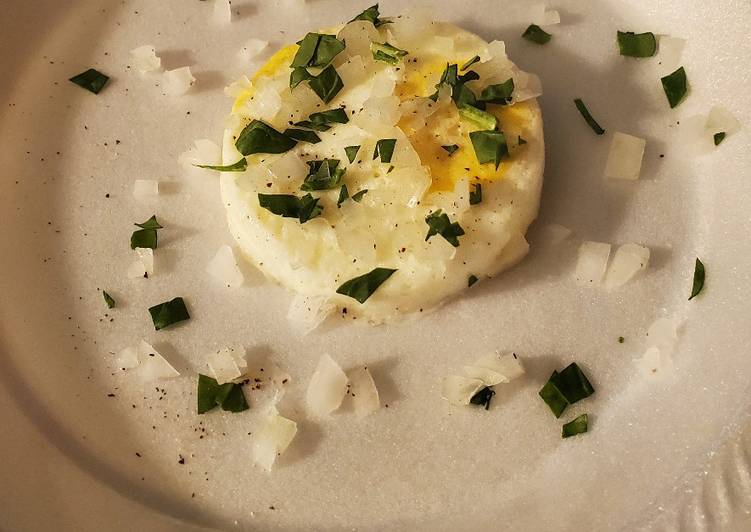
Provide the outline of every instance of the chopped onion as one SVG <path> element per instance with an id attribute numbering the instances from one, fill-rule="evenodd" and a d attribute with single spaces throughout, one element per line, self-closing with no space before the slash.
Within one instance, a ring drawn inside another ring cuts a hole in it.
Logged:
<path id="1" fill-rule="evenodd" d="M 356 54 L 340 66 L 337 70 L 342 80 L 343 84 L 346 89 L 350 89 L 360 84 L 365 80 L 366 72 L 362 56 Z"/>
<path id="2" fill-rule="evenodd" d="M 159 194 L 159 182 L 155 180 L 135 179 L 133 194 L 137 199 L 151 198 Z"/>
<path id="3" fill-rule="evenodd" d="M 310 333 L 323 323 L 326 319 L 335 309 L 335 305 L 331 303 L 329 298 L 325 296 L 307 296 L 303 294 L 297 294 L 293 299 L 290 305 L 287 316 L 289 320 L 299 331 L 303 335 Z"/>
<path id="4" fill-rule="evenodd" d="M 324 354 L 321 358 L 308 386 L 306 398 L 309 409 L 314 413 L 320 416 L 326 415 L 337 409 L 340 405 L 346 393 L 348 380 L 345 374 L 340 367 L 328 354 Z"/>
<path id="5" fill-rule="evenodd" d="M 570 237 L 572 230 L 562 225 L 553 223 L 554 224 L 549 224 L 543 228 L 543 240 L 548 245 L 554 246 L 559 244 Z"/>
<path id="6" fill-rule="evenodd" d="M 606 288 L 611 289 L 621 287 L 629 281 L 637 274 L 646 268 L 648 264 L 650 256 L 650 252 L 649 248 L 636 244 L 624 244 L 618 248 L 609 267 L 605 281 Z"/>
<path id="7" fill-rule="evenodd" d="M 547 26 L 560 24 L 561 21 L 559 12 L 556 10 L 546 10 L 544 14 L 544 18 L 541 25 L 543 26 Z"/>
<path id="8" fill-rule="evenodd" d="M 144 273 L 151 276 L 155 273 L 154 266 L 154 256 L 153 249 L 149 248 L 136 248 L 135 251 L 138 256 L 139 260 L 143 266 Z"/>
<path id="9" fill-rule="evenodd" d="M 661 69 L 667 72 L 673 72 L 681 63 L 681 57 L 687 40 L 664 35 L 659 36 L 659 37 L 659 47 L 657 59 Z"/>
<path id="10" fill-rule="evenodd" d="M 124 370 L 137 368 L 140 363 L 139 354 L 138 348 L 133 347 L 128 347 L 118 352 L 117 363 L 118 367 Z"/>
<path id="11" fill-rule="evenodd" d="M 360 20 L 356 20 L 345 25 L 338 34 L 337 38 L 346 42 L 345 57 L 352 57 L 361 56 L 361 60 L 372 56 L 370 48 L 371 42 L 383 42 L 377 29 L 369 22 Z M 346 80 L 344 85 L 347 86 Z"/>
<path id="12" fill-rule="evenodd" d="M 251 82 L 248 77 L 243 75 L 235 81 L 229 85 L 225 87 L 224 91 L 225 95 L 229 97 L 234 99 L 246 92 L 250 90 L 253 86 Z"/>
<path id="13" fill-rule="evenodd" d="M 207 139 L 194 140 L 194 147 L 183 153 L 179 156 L 179 163 L 187 170 L 202 172 L 211 171 L 198 168 L 194 165 L 198 164 L 205 165 L 222 165 L 221 148 L 214 142 Z"/>
<path id="14" fill-rule="evenodd" d="M 469 378 L 482 380 L 486 386 L 492 386 L 501 383 L 508 383 L 524 374 L 524 370 L 518 358 L 515 354 L 511 353 L 500 354 L 496 353 L 492 353 L 481 358 L 471 365 L 464 366 L 464 372 Z"/>
<path id="15" fill-rule="evenodd" d="M 396 74 L 393 68 L 387 67 L 372 76 L 371 96 L 376 98 L 392 96 L 396 86 Z"/>
<path id="16" fill-rule="evenodd" d="M 639 179 L 646 142 L 644 139 L 619 132 L 615 132 L 609 153 L 605 170 L 605 177 L 617 179 L 635 180 Z"/>
<path id="17" fill-rule="evenodd" d="M 580 284 L 592 283 L 599 284 L 605 273 L 611 249 L 611 244 L 586 241 L 580 245 L 578 253 L 578 259 L 576 267 L 575 276 L 577 280 Z"/>
<path id="18" fill-rule="evenodd" d="M 355 412 L 358 417 L 364 417 L 380 408 L 380 401 L 377 388 L 370 372 L 366 367 L 357 369 L 349 373 L 350 391 Z"/>
<path id="19" fill-rule="evenodd" d="M 244 44 L 239 53 L 240 57 L 243 61 L 249 61 L 256 58 L 262 51 L 266 49 L 269 43 L 267 41 L 254 38 L 251 38 Z"/>
<path id="20" fill-rule="evenodd" d="M 189 67 L 185 66 L 174 70 L 166 71 L 163 76 L 163 89 L 168 96 L 180 96 L 186 93 L 191 88 L 195 81 L 195 79 L 192 75 Z"/>
<path id="21" fill-rule="evenodd" d="M 140 73 L 145 73 L 161 70 L 161 60 L 155 53 L 155 48 L 151 45 L 144 45 L 129 51 L 135 67 Z"/>
<path id="22" fill-rule="evenodd" d="M 513 75 L 516 86 L 513 96 L 514 103 L 521 102 L 539 97 L 543 94 L 542 83 L 539 77 L 535 74 L 517 70 Z"/>
<path id="23" fill-rule="evenodd" d="M 537 3 L 530 6 L 529 19 L 531 22 L 540 26 L 545 26 L 560 24 L 560 16 L 557 10 L 548 10 L 544 3 Z"/>
<path id="24" fill-rule="evenodd" d="M 232 14 L 230 0 L 214 0 L 213 12 L 213 16 L 214 22 L 221 25 L 230 23 Z"/>
<path id="25" fill-rule="evenodd" d="M 230 382 L 242 376 L 245 369 L 247 369 L 247 363 L 241 353 L 241 349 L 226 347 L 207 356 L 207 364 L 211 372 L 219 384 Z"/>
<path id="26" fill-rule="evenodd" d="M 658 376 L 673 368 L 673 361 L 669 353 L 656 347 L 650 347 L 645 352 L 643 356 L 639 359 L 637 359 L 637 365 L 642 372 L 646 375 L 652 377 Z"/>
<path id="27" fill-rule="evenodd" d="M 678 337 L 678 330 L 682 323 L 680 319 L 676 317 L 663 317 L 656 320 L 650 327 L 647 333 L 647 341 L 650 346 L 657 347 L 663 352 L 669 354 L 674 350 Z"/>
<path id="28" fill-rule="evenodd" d="M 280 93 L 278 87 L 264 79 L 260 81 L 256 84 L 256 91 L 252 101 L 248 103 L 248 110 L 259 118 L 268 122 L 272 121 L 282 107 L 282 102 Z"/>
<path id="29" fill-rule="evenodd" d="M 139 357 L 140 361 L 139 374 L 143 379 L 149 381 L 166 379 L 176 377 L 180 375 L 178 371 L 160 354 L 155 350 L 153 346 L 142 340 L 139 345 Z"/>
<path id="30" fill-rule="evenodd" d="M 706 124 L 706 128 L 711 137 L 712 136 L 717 133 L 724 132 L 729 135 L 733 134 L 739 131 L 741 127 L 740 122 L 726 109 L 720 106 L 714 106 L 709 113 Z"/>
<path id="31" fill-rule="evenodd" d="M 297 424 L 273 411 L 271 416 L 267 419 L 261 429 L 256 433 L 253 448 L 253 454 L 254 462 L 265 470 L 270 472 L 277 458 L 285 451 L 296 435 L 297 429 Z"/>
<path id="32" fill-rule="evenodd" d="M 442 385 L 442 398 L 446 400 L 451 404 L 461 406 L 465 406 L 469 404 L 472 397 L 480 390 L 486 386 L 483 380 L 454 375 L 444 377 Z"/>
<path id="33" fill-rule="evenodd" d="M 140 259 L 133 262 L 128 268 L 126 272 L 126 276 L 130 279 L 143 278 L 145 275 L 147 273 L 143 263 Z"/>
<path id="34" fill-rule="evenodd" d="M 220 247 L 213 259 L 209 263 L 206 268 L 207 273 L 226 286 L 230 288 L 240 287 L 244 281 L 244 277 L 238 265 L 231 247 L 226 245 Z"/>

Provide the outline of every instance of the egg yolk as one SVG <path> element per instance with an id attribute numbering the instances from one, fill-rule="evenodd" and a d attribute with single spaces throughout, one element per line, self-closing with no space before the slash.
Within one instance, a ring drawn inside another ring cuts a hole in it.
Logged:
<path id="1" fill-rule="evenodd" d="M 514 165 L 519 155 L 525 148 L 519 141 L 525 137 L 534 115 L 527 102 L 521 102 L 510 106 L 488 104 L 487 111 L 495 116 L 506 139 L 510 154 L 497 169 L 491 164 L 478 164 L 469 134 L 473 129 L 460 121 L 457 110 L 450 106 L 431 115 L 426 126 L 408 136 L 422 163 L 429 168 L 432 181 L 431 191 L 451 191 L 458 180 L 466 177 L 472 182 L 500 180 Z M 436 91 L 434 85 L 428 86 L 428 80 L 438 79 L 448 63 L 464 64 L 468 58 L 453 60 L 437 58 L 423 61 L 405 61 L 402 66 L 406 78 L 395 88 L 395 94 L 403 101 L 419 96 L 426 97 Z M 291 44 L 279 50 L 253 75 L 253 80 L 266 76 L 273 76 L 290 66 L 299 45 Z M 253 89 L 249 88 L 237 97 L 233 106 L 233 113 L 242 107 L 253 95 Z M 442 148 L 447 136 L 462 138 L 458 148 L 452 155 Z M 408 130 L 401 121 L 398 125 L 404 131 Z"/>

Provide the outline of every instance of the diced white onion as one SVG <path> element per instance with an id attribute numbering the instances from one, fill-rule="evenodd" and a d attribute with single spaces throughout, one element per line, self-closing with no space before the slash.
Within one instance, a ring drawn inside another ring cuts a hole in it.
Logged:
<path id="1" fill-rule="evenodd" d="M 251 82 L 248 77 L 243 75 L 235 81 L 229 85 L 225 87 L 224 91 L 225 95 L 229 97 L 234 99 L 247 91 L 253 87 Z"/>
<path id="2" fill-rule="evenodd" d="M 213 141 L 206 139 L 194 140 L 194 146 L 187 151 L 182 153 L 179 157 L 179 161 L 185 170 L 204 172 L 210 171 L 197 168 L 195 164 L 208 165 L 222 165 L 221 151 L 220 147 Z"/>
<path id="3" fill-rule="evenodd" d="M 149 381 L 167 379 L 176 377 L 180 375 L 178 371 L 159 353 L 155 350 L 153 346 L 142 340 L 139 345 L 139 358 L 141 362 L 138 371 L 140 376 L 145 380 Z"/>
<path id="4" fill-rule="evenodd" d="M 281 96 L 277 88 L 273 83 L 267 82 L 259 82 L 256 86 L 256 91 L 251 102 L 248 103 L 248 109 L 259 118 L 268 122 L 272 121 L 282 107 L 282 103 Z"/>
<path id="5" fill-rule="evenodd" d="M 240 57 L 244 61 L 249 61 L 255 59 L 260 53 L 266 49 L 268 45 L 268 41 L 262 40 L 255 38 L 251 38 L 244 44 L 239 53 Z"/>
<path id="6" fill-rule="evenodd" d="M 155 48 L 151 45 L 144 45 L 129 51 L 135 67 L 140 73 L 145 73 L 161 70 L 161 60 L 155 53 Z"/>
<path id="7" fill-rule="evenodd" d="M 562 225 L 553 223 L 554 224 L 549 224 L 542 229 L 542 239 L 547 245 L 554 246 L 559 244 L 570 237 L 572 230 Z"/>
<path id="8" fill-rule="evenodd" d="M 535 74 L 520 71 L 516 71 L 514 75 L 515 84 L 519 84 L 515 88 L 513 95 L 514 104 L 536 98 L 542 95 L 543 93 L 542 83 L 539 77 Z"/>
<path id="9" fill-rule="evenodd" d="M 335 310 L 335 306 L 328 297 L 320 296 L 307 296 L 303 294 L 297 294 L 293 299 L 290 305 L 287 316 L 292 325 L 303 335 L 310 333 L 323 323 L 330 314 Z"/>
<path id="10" fill-rule="evenodd" d="M 158 181 L 154 180 L 136 179 L 134 183 L 133 195 L 138 199 L 143 199 L 152 198 L 159 194 L 159 185 Z"/>
<path id="11" fill-rule="evenodd" d="M 371 56 L 370 46 L 372 42 L 383 42 L 378 32 L 371 22 L 356 20 L 345 25 L 340 31 L 337 38 L 346 42 L 345 54 L 350 57 L 361 56 L 361 60 Z M 345 87 L 347 86 L 345 81 Z"/>
<path id="12" fill-rule="evenodd" d="M 617 179 L 635 180 L 639 179 L 646 142 L 644 139 L 619 132 L 615 132 L 610 149 L 605 170 L 605 177 Z"/>
<path id="13" fill-rule="evenodd" d="M 231 247 L 226 245 L 220 247 L 213 259 L 209 263 L 206 268 L 207 273 L 227 287 L 232 288 L 238 287 L 242 285 L 244 281 L 244 276 L 238 265 Z"/>
<path id="14" fill-rule="evenodd" d="M 393 68 L 386 68 L 372 76 L 371 97 L 375 98 L 392 96 L 395 90 L 397 77 Z"/>
<path id="15" fill-rule="evenodd" d="M 274 412 L 265 422 L 261 429 L 256 433 L 253 446 L 253 456 L 254 462 L 265 470 L 270 472 L 277 458 L 285 451 L 296 435 L 297 429 L 297 423 Z"/>
<path id="16" fill-rule="evenodd" d="M 130 264 L 126 272 L 126 276 L 130 279 L 143 278 L 146 272 L 143 262 L 139 259 Z"/>
<path id="17" fill-rule="evenodd" d="M 467 377 L 482 380 L 486 386 L 493 386 L 500 383 L 508 383 L 524 374 L 524 370 L 519 359 L 515 354 L 511 353 L 500 354 L 496 353 L 492 353 L 484 356 L 471 365 L 464 366 L 464 371 Z"/>
<path id="18" fill-rule="evenodd" d="M 455 375 L 451 375 L 444 378 L 442 385 L 442 398 L 446 400 L 451 404 L 461 406 L 465 406 L 469 404 L 472 397 L 480 390 L 485 387 L 484 382 L 479 379 L 469 378 Z"/>
<path id="19" fill-rule="evenodd" d="M 356 369 L 349 374 L 350 392 L 355 412 L 358 417 L 364 417 L 380 408 L 380 403 L 379 394 L 371 374 L 367 367 Z"/>
<path id="20" fill-rule="evenodd" d="M 561 21 L 559 12 L 556 10 L 546 10 L 544 16 L 542 23 L 542 26 L 547 26 L 560 24 Z"/>
<path id="21" fill-rule="evenodd" d="M 232 14 L 230 0 L 214 0 L 213 11 L 213 18 L 215 23 L 222 25 L 230 23 Z"/>
<path id="22" fill-rule="evenodd" d="M 557 10 L 548 10 L 545 3 L 536 3 L 529 7 L 529 19 L 531 22 L 540 26 L 545 26 L 560 24 L 560 16 Z"/>
<path id="23" fill-rule="evenodd" d="M 302 175 L 306 175 L 308 170 L 308 166 L 297 153 L 290 151 L 269 162 L 267 167 L 275 179 L 280 183 L 288 183 Z"/>
<path id="24" fill-rule="evenodd" d="M 663 352 L 669 354 L 674 350 L 678 337 L 678 330 L 682 323 L 680 319 L 676 317 L 663 317 L 656 320 L 650 327 L 647 333 L 647 341 L 648 345 L 659 348 Z"/>
<path id="25" fill-rule="evenodd" d="M 606 288 L 611 289 L 621 287 L 629 281 L 641 271 L 647 268 L 650 256 L 650 252 L 649 248 L 636 244 L 625 244 L 620 246 L 614 255 L 612 262 L 607 272 L 605 283 Z"/>
<path id="26" fill-rule="evenodd" d="M 328 415 L 339 407 L 346 393 L 348 380 L 341 368 L 328 354 L 323 354 L 308 386 L 306 398 L 309 409 L 315 414 L 322 416 Z"/>
<path id="27" fill-rule="evenodd" d="M 143 267 L 145 273 L 152 277 L 155 272 L 154 263 L 154 256 L 153 249 L 149 248 L 136 248 L 135 251 Z"/>
<path id="28" fill-rule="evenodd" d="M 138 349 L 134 347 L 127 347 L 118 353 L 117 362 L 117 366 L 122 369 L 132 369 L 136 368 L 140 364 L 139 353 Z"/>
<path id="29" fill-rule="evenodd" d="M 681 57 L 687 40 L 664 35 L 659 36 L 659 45 L 657 59 L 662 71 L 670 72 L 674 71 L 681 63 Z"/>
<path id="30" fill-rule="evenodd" d="M 605 273 L 611 249 L 611 244 L 586 241 L 580 245 L 578 253 L 578 259 L 575 272 L 575 277 L 580 284 L 592 283 L 596 284 L 600 283 Z"/>
<path id="31" fill-rule="evenodd" d="M 726 109 L 720 106 L 714 106 L 709 113 L 706 124 L 706 128 L 711 136 L 715 134 L 715 133 L 724 132 L 729 135 L 733 134 L 739 131 L 741 127 L 740 122 Z"/>
<path id="32" fill-rule="evenodd" d="M 241 353 L 241 349 L 227 347 L 214 352 L 207 356 L 207 364 L 212 374 L 219 384 L 227 383 L 239 378 L 243 375 L 243 371 L 247 368 L 247 363 Z"/>
<path id="33" fill-rule="evenodd" d="M 360 55 L 355 55 L 337 69 L 344 86 L 348 90 L 364 81 L 366 76 L 366 72 L 363 60 Z"/>
<path id="34" fill-rule="evenodd" d="M 636 361 L 638 367 L 646 376 L 653 377 L 659 376 L 673 368 L 673 362 L 670 353 L 664 351 L 656 347 L 650 347 L 645 352 L 641 358 Z"/>
<path id="35" fill-rule="evenodd" d="M 163 89 L 168 96 L 179 96 L 183 95 L 191 88 L 195 81 L 195 79 L 192 75 L 189 67 L 185 66 L 177 69 L 164 72 L 163 79 Z"/>

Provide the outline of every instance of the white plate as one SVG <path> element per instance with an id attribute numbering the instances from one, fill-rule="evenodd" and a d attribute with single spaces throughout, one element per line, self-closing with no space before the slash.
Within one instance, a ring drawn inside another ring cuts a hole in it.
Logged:
<path id="1" fill-rule="evenodd" d="M 751 479 L 743 435 L 749 404 L 749 247 L 748 128 L 729 138 L 716 152 L 699 158 L 680 141 L 677 123 L 721 103 L 747 125 L 751 122 L 748 100 L 751 9 L 747 1 L 556 1 L 563 21 L 550 45 L 539 48 L 519 38 L 528 21 L 523 1 L 433 2 L 435 13 L 491 38 L 505 38 L 511 58 L 543 78 L 548 164 L 540 221 L 531 233 L 532 253 L 519 267 L 421 319 L 377 328 L 332 326 L 304 338 L 291 331 L 285 318 L 290 296 L 246 268 L 247 286 L 233 292 L 216 285 L 203 271 L 220 244 L 230 243 L 215 178 L 186 179 L 175 159 L 196 138 L 219 138 L 229 105 L 221 88 L 246 69 L 235 54 L 250 36 L 270 40 L 274 48 L 309 30 L 345 20 L 366 6 L 343 1 L 313 0 L 300 12 L 280 1 L 234 2 L 235 21 L 227 28 L 211 22 L 211 3 L 185 0 L 109 2 L 4 0 L 0 25 L 0 286 L 3 465 L 0 469 L 1 525 L 8 530 L 178 528 L 186 526 L 298 529 L 501 529 L 530 530 L 741 529 L 751 505 Z M 259 413 L 194 415 L 195 376 L 209 350 L 235 342 L 243 343 L 255 357 L 269 356 L 292 373 L 293 383 L 281 411 L 300 423 L 300 434 L 271 477 L 251 465 L 251 441 Z M 307 419 L 300 399 L 309 375 L 325 350 L 346 366 L 369 365 L 389 406 L 361 422 L 347 410 L 322 423 Z M 440 400 L 440 379 L 485 350 L 512 349 L 524 357 L 529 378 L 501 390 L 491 411 L 450 409 Z M 571 273 L 576 247 L 581 240 L 643 243 L 654 251 L 647 275 L 615 294 L 574 284 Z M 668 110 L 658 79 L 665 71 L 657 61 L 634 61 L 617 56 L 615 30 L 653 31 L 689 39 L 683 58 L 693 90 L 688 100 L 675 111 Z M 567 440 L 536 393 L 551 371 L 575 360 L 582 364 L 598 392 L 564 417 L 587 410 L 592 418 L 590 434 Z M 113 353 L 143 337 L 153 342 L 185 375 L 154 388 L 116 370 Z M 663 314 L 686 320 L 671 374 L 648 380 L 637 369 L 649 324 Z M 153 43 L 169 69 L 190 64 L 198 83 L 184 99 L 162 97 L 155 78 L 127 70 L 130 48 Z M 601 176 L 611 134 L 618 130 L 648 139 L 642 179 L 635 183 L 604 182 Z M 155 213 L 164 224 L 155 277 L 128 281 L 130 225 Z M 179 294 L 187 299 L 193 320 L 173 330 L 154 333 L 145 308 Z M 113 76 L 99 97 L 78 89 L 66 79 L 92 66 Z M 573 228 L 575 237 L 558 252 L 539 245 L 539 228 L 552 221 Z M 162 179 L 163 195 L 152 205 L 138 203 L 131 194 L 134 179 Z M 696 255 L 707 264 L 708 282 L 702 297 L 686 302 Z M 572 105 L 581 96 L 609 133 L 603 138 L 593 136 Z M 115 295 L 119 308 L 107 312 L 101 298 L 101 287 Z M 408 2 L 383 2 L 382 11 L 393 15 Z"/>

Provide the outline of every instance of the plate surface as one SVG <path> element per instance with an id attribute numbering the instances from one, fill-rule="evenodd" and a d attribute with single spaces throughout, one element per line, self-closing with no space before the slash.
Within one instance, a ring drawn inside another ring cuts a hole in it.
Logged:
<path id="1" fill-rule="evenodd" d="M 748 128 L 728 138 L 718 151 L 699 157 L 682 141 L 679 122 L 723 104 L 744 124 L 751 124 L 751 109 L 744 91 L 749 82 L 751 5 L 745 1 L 557 1 L 562 21 L 550 46 L 536 47 L 518 37 L 529 22 L 527 2 L 382 2 L 382 13 L 397 14 L 406 4 L 431 6 L 436 14 L 491 39 L 505 39 L 511 59 L 543 79 L 548 163 L 540 218 L 531 232 L 532 254 L 518 267 L 420 319 L 376 328 L 331 325 L 303 338 L 285 320 L 291 296 L 246 268 L 246 286 L 234 292 L 217 285 L 204 271 L 220 244 L 231 244 L 215 179 L 185 176 L 176 159 L 196 138 L 220 138 L 229 104 L 222 87 L 254 66 L 240 62 L 236 52 L 251 37 L 269 40 L 273 49 L 310 30 L 349 19 L 367 3 L 312 0 L 301 10 L 292 0 L 233 1 L 234 22 L 222 28 L 211 21 L 211 2 L 172 0 L 32 2 L 5 0 L 0 25 L 0 169 L 0 404 L 3 418 L 0 526 L 9 530 L 172 529 L 430 529 L 600 530 L 743 529 L 751 509 L 751 475 L 747 464 L 749 395 L 748 314 L 750 245 Z M 251 445 L 260 414 L 195 416 L 195 371 L 204 371 L 204 354 L 233 342 L 245 345 L 253 358 L 275 360 L 294 378 L 280 411 L 299 422 L 299 435 L 271 477 L 252 466 Z M 302 401 L 305 386 L 321 353 L 329 352 L 347 369 L 364 363 L 370 367 L 388 407 L 361 421 L 346 409 L 323 422 L 307 418 Z M 512 349 L 523 357 L 529 377 L 500 391 L 490 412 L 448 408 L 440 398 L 440 379 L 487 350 Z M 571 274 L 579 242 L 642 243 L 652 248 L 653 260 L 646 274 L 617 293 L 576 285 Z M 658 79 L 666 73 L 658 61 L 630 61 L 616 55 L 615 30 L 653 31 L 689 39 L 683 57 L 693 90 L 687 102 L 669 111 Z M 560 426 L 536 395 L 551 371 L 575 360 L 584 367 L 598 392 L 566 415 L 590 412 L 591 433 L 561 441 Z M 148 386 L 116 369 L 114 353 L 144 337 L 184 373 L 179 379 Z M 672 371 L 647 379 L 634 363 L 645 350 L 648 325 L 661 316 L 676 316 L 684 321 Z M 198 82 L 186 97 L 163 97 L 156 77 L 142 76 L 128 68 L 129 49 L 153 43 L 168 70 L 189 64 Z M 641 181 L 634 183 L 606 182 L 601 178 L 611 134 L 618 130 L 648 139 Z M 127 280 L 130 225 L 155 213 L 163 223 L 155 276 L 147 280 Z M 193 320 L 173 330 L 154 333 L 146 307 L 179 295 L 188 300 Z M 96 98 L 65 80 L 91 66 L 110 74 L 111 84 Z M 541 245 L 541 227 L 556 222 L 574 229 L 573 238 L 557 250 Z M 163 180 L 160 200 L 146 205 L 132 198 L 134 179 Z M 707 264 L 708 280 L 702 297 L 686 302 L 697 255 Z M 581 96 L 609 134 L 596 138 L 579 116 L 571 100 Z M 118 309 L 106 311 L 98 288 L 118 299 Z"/>

